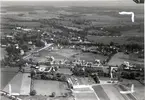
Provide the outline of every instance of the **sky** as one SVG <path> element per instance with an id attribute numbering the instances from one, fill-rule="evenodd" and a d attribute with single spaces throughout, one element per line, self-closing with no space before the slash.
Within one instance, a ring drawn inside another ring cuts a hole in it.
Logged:
<path id="1" fill-rule="evenodd" d="M 137 4 L 132 0 L 23 0 L 25 1 L 21 0 L 1 0 L 2 2 L 2 6 L 8 5 L 6 6 L 17 5 L 41 5 L 48 6 L 46 5 L 59 6 L 75 6 L 73 5 L 80 6 L 99 6 L 97 5 L 106 6 L 122 6 L 120 5 L 125 6 L 143 6 L 138 4 Z M 51 2 L 46 2 L 46 1 L 50 1 Z"/>

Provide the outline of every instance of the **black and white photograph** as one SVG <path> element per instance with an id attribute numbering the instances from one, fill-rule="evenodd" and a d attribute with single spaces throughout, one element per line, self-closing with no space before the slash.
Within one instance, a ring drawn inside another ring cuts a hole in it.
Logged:
<path id="1" fill-rule="evenodd" d="M 145 100 L 145 96 L 144 51 L 144 0 L 0 0 L 0 66 L 0 100 Z"/>

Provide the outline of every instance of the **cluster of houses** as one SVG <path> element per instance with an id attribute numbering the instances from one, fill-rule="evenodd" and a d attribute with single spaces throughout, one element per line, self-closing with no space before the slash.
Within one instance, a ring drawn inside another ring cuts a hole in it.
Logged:
<path id="1" fill-rule="evenodd" d="M 108 67 L 104 67 L 100 61 L 100 60 L 97 59 L 93 62 L 86 62 L 83 60 L 79 60 L 75 62 L 72 63 L 74 63 L 74 67 L 73 65 L 71 69 L 74 75 L 83 76 L 87 76 L 95 73 L 96 74 L 100 76 L 104 76 L 104 73 L 108 73 L 109 72 L 106 68 Z"/>

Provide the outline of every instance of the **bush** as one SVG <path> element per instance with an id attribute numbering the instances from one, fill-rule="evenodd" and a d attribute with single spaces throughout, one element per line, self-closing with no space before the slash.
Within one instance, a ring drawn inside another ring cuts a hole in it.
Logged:
<path id="1" fill-rule="evenodd" d="M 51 92 L 53 93 L 49 96 L 51 97 L 55 97 L 56 95 L 56 93 L 55 92 Z"/>
<path id="2" fill-rule="evenodd" d="M 36 90 L 32 90 L 30 93 L 31 97 L 32 96 L 36 95 Z"/>
<path id="3" fill-rule="evenodd" d="M 43 42 L 40 40 L 36 40 L 35 46 L 36 45 L 38 47 L 44 47 L 45 46 L 44 42 Z"/>

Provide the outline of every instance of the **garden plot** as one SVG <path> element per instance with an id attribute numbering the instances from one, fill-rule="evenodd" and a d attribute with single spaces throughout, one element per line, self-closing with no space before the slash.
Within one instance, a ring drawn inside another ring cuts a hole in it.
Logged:
<path id="1" fill-rule="evenodd" d="M 55 92 L 56 96 L 61 96 L 63 92 L 64 93 L 70 92 L 66 89 L 68 88 L 66 83 L 57 81 L 45 80 L 34 80 L 34 90 L 36 90 L 38 96 L 39 95 L 52 95 L 53 92 Z"/>

